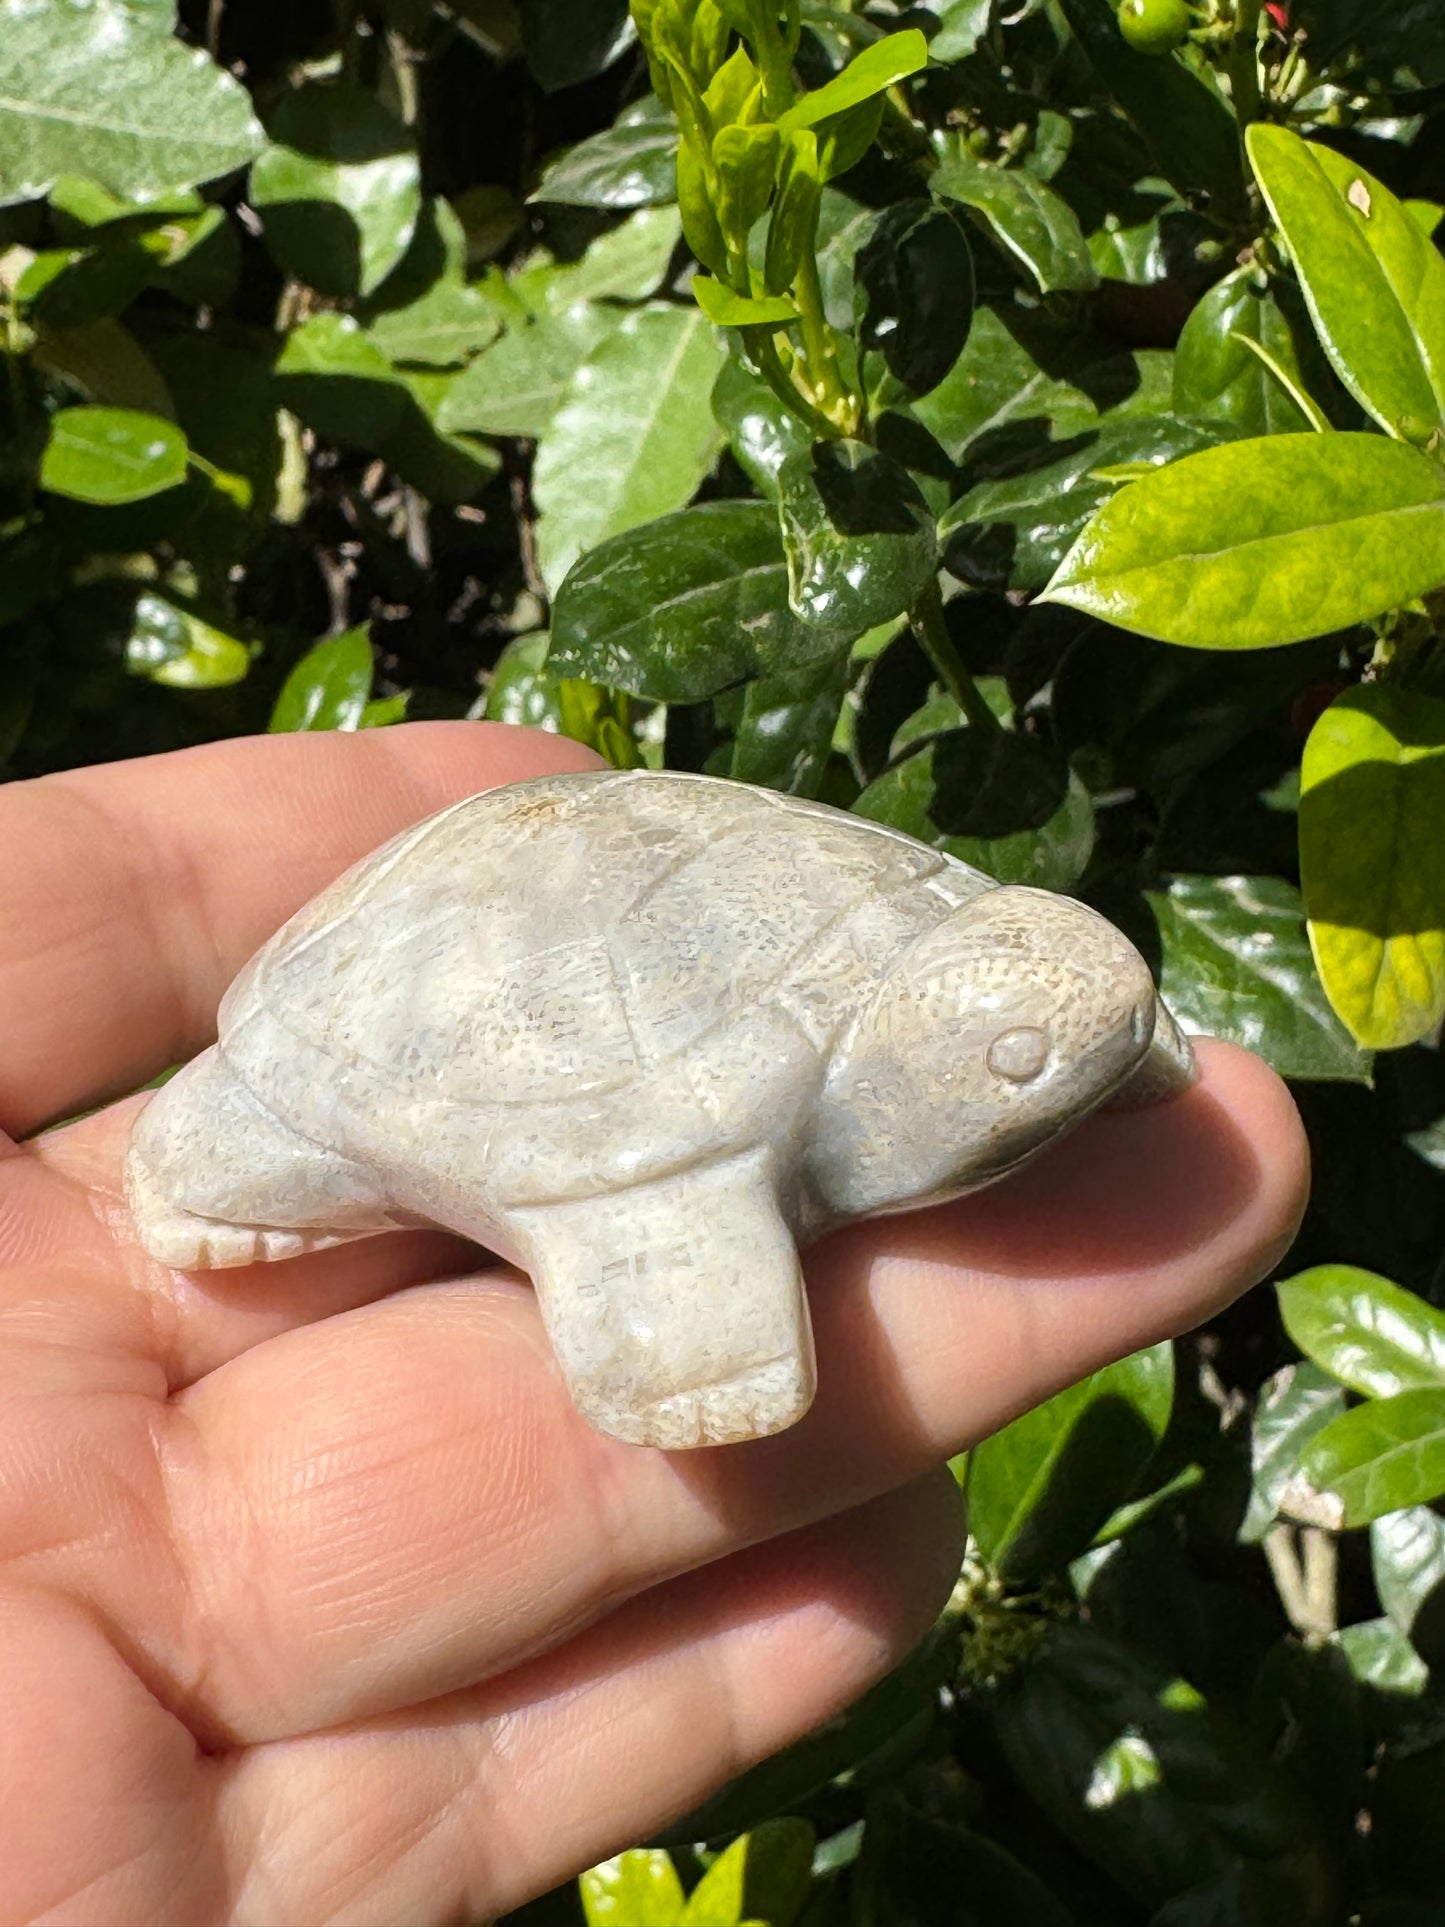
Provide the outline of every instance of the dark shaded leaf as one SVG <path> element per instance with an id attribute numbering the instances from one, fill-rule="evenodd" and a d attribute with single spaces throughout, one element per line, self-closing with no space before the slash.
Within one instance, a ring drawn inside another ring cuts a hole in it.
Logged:
<path id="1" fill-rule="evenodd" d="M 1370 1082 L 1371 1057 L 1356 1046 L 1330 1008 L 1315 971 L 1304 928 L 1302 903 L 1296 890 L 1276 877 L 1173 877 L 1166 892 L 1149 894 L 1162 942 L 1161 990 L 1170 1008 L 1189 1031 L 1222 1037 L 1254 1049 L 1285 1076 Z"/>
<path id="2" fill-rule="evenodd" d="M 822 443 L 783 462 L 778 475 L 778 501 L 788 565 L 789 600 L 796 613 L 809 624 L 854 636 L 910 608 L 933 577 L 936 564 L 934 526 L 925 501 L 905 469 L 886 456 L 855 442 Z"/>
<path id="3" fill-rule="evenodd" d="M 860 332 L 863 347 L 880 351 L 891 374 L 915 395 L 931 391 L 944 379 L 964 349 L 972 319 L 974 290 L 972 257 L 964 230 L 948 211 L 921 200 L 909 200 L 886 209 L 854 262 L 857 284 L 866 301 Z"/>
<path id="4" fill-rule="evenodd" d="M 651 95 L 624 110 L 612 126 L 572 147 L 547 166 L 531 200 L 619 210 L 671 202 L 676 198 L 676 155 L 678 136 L 675 118 L 664 104 Z"/>

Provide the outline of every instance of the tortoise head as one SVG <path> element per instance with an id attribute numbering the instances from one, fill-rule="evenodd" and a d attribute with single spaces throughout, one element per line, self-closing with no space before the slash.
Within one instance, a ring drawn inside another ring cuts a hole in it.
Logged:
<path id="1" fill-rule="evenodd" d="M 838 1044 L 826 1084 L 809 1175 L 826 1210 L 844 1216 L 903 1208 L 975 1189 L 1019 1165 L 1110 1097 L 1134 1074 L 1150 1048 L 1158 1003 L 1149 971 L 1138 951 L 1106 920 L 1072 899 L 1010 885 L 983 893 L 938 924 L 904 953 Z"/>

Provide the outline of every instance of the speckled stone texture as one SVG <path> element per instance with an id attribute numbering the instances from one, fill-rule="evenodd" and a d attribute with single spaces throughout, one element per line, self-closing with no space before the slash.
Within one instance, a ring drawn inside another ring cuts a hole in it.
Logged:
<path id="1" fill-rule="evenodd" d="M 839 1221 L 952 1198 L 1002 1176 L 1111 1097 L 1161 1098 L 1189 1080 L 1192 1063 L 1135 949 L 1104 919 L 1069 899 L 993 880 L 888 828 L 815 804 L 704 776 L 609 771 L 550 777 L 484 792 L 418 825 L 350 870 L 289 922 L 242 971 L 221 1005 L 218 1042 L 161 1089 L 138 1119 L 128 1163 L 127 1186 L 142 1245 L 158 1261 L 181 1268 L 245 1264 L 419 1221 L 454 1228 L 530 1271 L 560 1367 L 580 1410 L 603 1432 L 671 1449 L 761 1437 L 796 1422 L 812 1399 L 816 1371 L 797 1249 Z"/>

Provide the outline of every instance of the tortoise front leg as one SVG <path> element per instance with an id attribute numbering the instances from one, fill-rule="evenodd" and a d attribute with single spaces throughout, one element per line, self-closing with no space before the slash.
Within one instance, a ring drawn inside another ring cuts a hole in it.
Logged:
<path id="1" fill-rule="evenodd" d="M 606 1196 L 516 1212 L 509 1221 L 532 1276 L 553 1347 L 575 1402 L 595 1428 L 625 1441 L 671 1449 L 742 1441 L 784 1430 L 808 1410 L 816 1385 L 812 1338 L 797 1250 L 778 1209 L 762 1155 L 753 1153 Z"/>
<path id="2" fill-rule="evenodd" d="M 396 1221 L 376 1198 L 369 1176 L 345 1159 L 302 1138 L 266 1109 L 231 1071 L 219 1047 L 213 1046 L 187 1065 L 153 1097 L 136 1124 L 126 1165 L 126 1192 L 141 1244 L 150 1256 L 177 1269 L 222 1268 L 287 1257 L 393 1227 Z"/>

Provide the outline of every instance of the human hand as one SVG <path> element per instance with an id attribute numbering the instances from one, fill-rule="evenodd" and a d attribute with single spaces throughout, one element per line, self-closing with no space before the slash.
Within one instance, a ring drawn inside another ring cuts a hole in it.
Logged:
<path id="1" fill-rule="evenodd" d="M 808 1254 L 822 1389 L 807 1419 L 782 1436 L 722 1452 L 668 1456 L 603 1439 L 577 1418 L 555 1371 L 527 1284 L 503 1269 L 468 1273 L 468 1248 L 439 1233 L 397 1233 L 271 1267 L 184 1275 L 153 1264 L 136 1247 L 121 1195 L 120 1166 L 138 1098 L 0 1152 L 0 1813 L 0 1918 L 62 1924 L 485 1920 L 688 1809 L 739 1770 L 843 1707 L 922 1636 L 949 1590 L 961 1551 L 956 1491 L 940 1461 L 1090 1369 L 1208 1317 L 1272 1265 L 1291 1236 L 1307 1182 L 1303 1138 L 1288 1094 L 1256 1058 L 1206 1044 L 1199 1084 L 1163 1108 L 1100 1115 L 1028 1170 L 959 1205 L 849 1227 Z M 262 939 L 339 870 L 408 823 L 477 788 L 595 760 L 563 739 L 483 724 L 426 724 L 374 732 L 237 741 L 0 790 L 0 840 L 10 868 L 0 950 L 0 1124 L 17 1137 L 150 1077 L 208 1042 L 220 992 Z"/>

